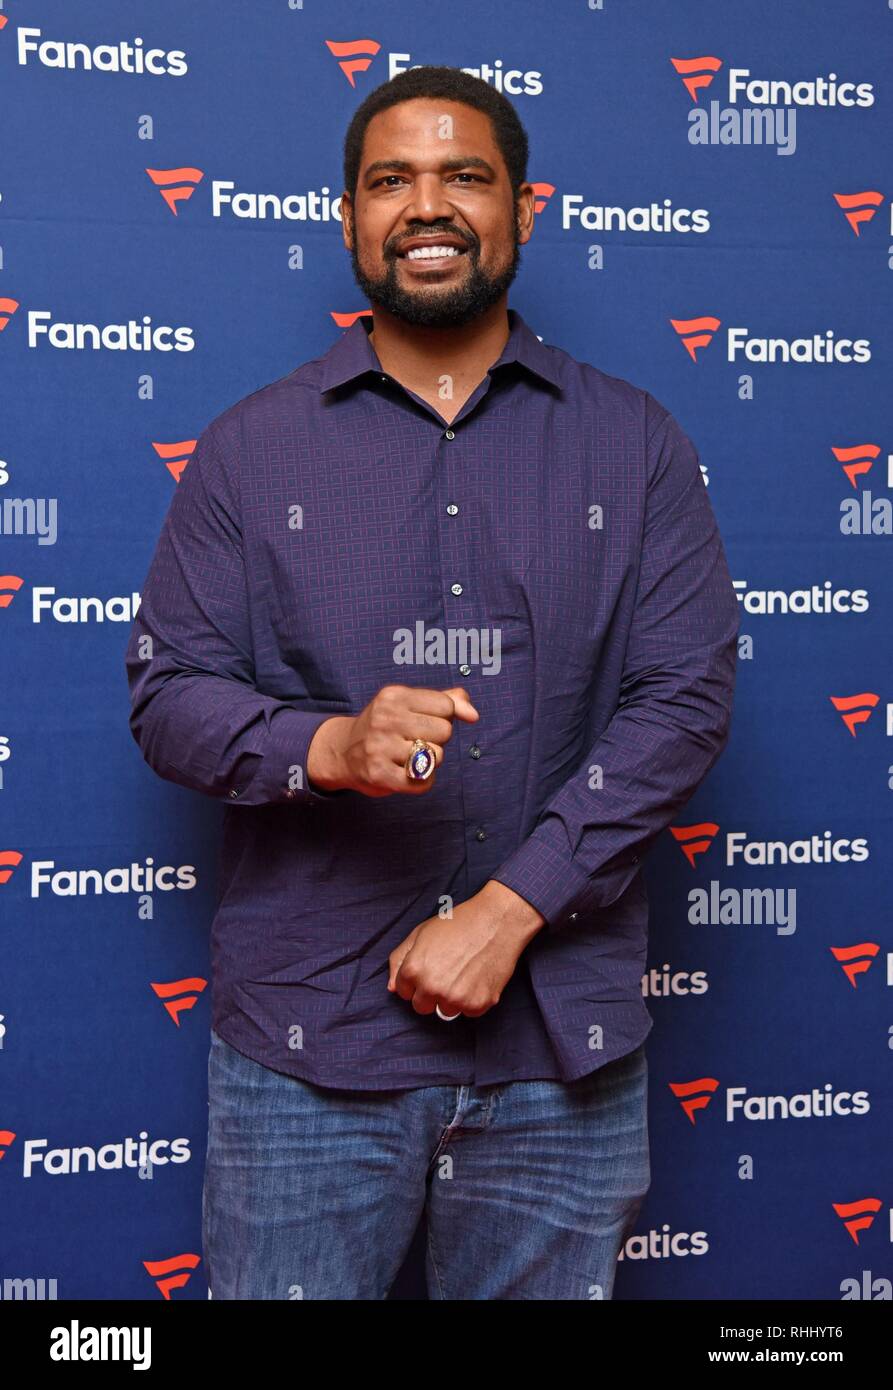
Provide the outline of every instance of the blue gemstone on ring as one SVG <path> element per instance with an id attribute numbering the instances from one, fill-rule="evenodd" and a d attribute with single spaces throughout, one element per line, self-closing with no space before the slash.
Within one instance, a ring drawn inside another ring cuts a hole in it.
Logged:
<path id="1" fill-rule="evenodd" d="M 424 778 L 430 768 L 432 761 L 430 753 L 425 749 L 418 749 L 412 756 L 410 765 L 413 776 L 418 779 Z"/>

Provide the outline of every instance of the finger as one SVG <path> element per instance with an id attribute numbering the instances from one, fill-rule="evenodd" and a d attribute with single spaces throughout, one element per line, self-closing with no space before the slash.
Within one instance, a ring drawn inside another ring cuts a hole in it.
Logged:
<path id="1" fill-rule="evenodd" d="M 497 1004 L 501 995 L 501 990 L 497 992 L 493 986 L 482 981 L 475 982 L 475 968 L 465 966 L 451 983 L 453 993 L 452 1000 L 456 1001 L 449 1010 L 441 1003 L 444 1012 L 455 1012 L 459 1009 L 466 1017 L 475 1018 L 482 1016 Z"/>
<path id="2" fill-rule="evenodd" d="M 404 1000 L 411 1000 L 416 990 L 416 981 L 411 971 L 405 968 L 406 964 L 406 957 L 397 970 L 394 979 L 394 991 Z"/>
<path id="3" fill-rule="evenodd" d="M 480 1017 L 487 1012 L 493 1007 L 492 1003 L 488 1002 L 480 1006 L 466 1005 L 462 1010 L 463 1014 L 472 1018 Z M 445 1008 L 443 1012 L 448 1012 Z"/>
<path id="4" fill-rule="evenodd" d="M 364 787 L 368 796 L 383 797 L 397 793 L 424 794 L 430 790 L 434 783 L 438 764 L 443 760 L 443 750 L 435 744 L 431 745 L 435 752 L 435 766 L 428 778 L 421 780 L 407 778 L 406 763 L 413 744 L 408 740 L 395 737 L 388 740 L 387 749 L 369 772 Z"/>
<path id="5" fill-rule="evenodd" d="M 493 995 L 479 989 L 473 996 L 462 1004 L 462 1012 L 469 1017 L 479 1017 L 499 1003 L 501 993 Z"/>
<path id="6" fill-rule="evenodd" d="M 406 709 L 395 724 L 395 731 L 411 741 L 417 737 L 441 746 L 449 742 L 453 735 L 453 725 L 450 719 Z"/>
<path id="7" fill-rule="evenodd" d="M 479 712 L 473 704 L 466 690 L 461 687 L 455 687 L 443 692 L 453 702 L 453 717 L 458 718 L 466 722 L 476 722 L 480 717 Z"/>
<path id="8" fill-rule="evenodd" d="M 422 780 L 408 779 L 404 771 L 395 767 L 393 775 L 387 773 L 388 785 L 377 790 L 375 796 L 385 796 L 395 794 L 403 794 L 411 796 L 425 796 L 435 787 L 436 770 L 430 774 L 428 778 Z"/>
<path id="9" fill-rule="evenodd" d="M 445 691 L 433 690 L 422 687 L 407 687 L 408 695 L 406 707 L 411 713 L 428 714 L 451 721 L 457 713 L 457 707 L 460 703 L 464 712 L 462 717 L 479 717 L 464 688 L 458 687 Z"/>
<path id="10" fill-rule="evenodd" d="M 415 932 L 408 937 L 392 952 L 389 958 L 389 971 L 388 990 L 393 992 L 397 975 L 405 958 L 412 948 Z"/>
<path id="11" fill-rule="evenodd" d="M 405 775 L 405 767 L 414 743 L 414 737 L 403 736 L 400 741 L 399 746 L 395 747 L 395 764 L 403 768 Z M 439 744 L 432 743 L 435 759 L 435 770 L 429 775 L 433 777 L 436 770 L 443 762 L 445 756 L 443 747 Z"/>
<path id="12" fill-rule="evenodd" d="M 417 1014 L 428 1015 L 433 1014 L 437 1004 L 437 997 L 421 988 L 417 988 L 412 998 L 412 1007 Z"/>
<path id="13" fill-rule="evenodd" d="M 427 777 L 423 779 L 409 778 L 406 771 L 406 764 L 413 749 L 413 741 L 406 738 L 394 740 L 391 745 L 391 761 L 387 769 L 382 775 L 383 784 L 391 791 L 413 795 L 426 794 L 434 787 L 437 770 L 444 758 L 444 752 L 441 746 L 437 744 L 430 745 L 434 753 L 434 767 Z"/>

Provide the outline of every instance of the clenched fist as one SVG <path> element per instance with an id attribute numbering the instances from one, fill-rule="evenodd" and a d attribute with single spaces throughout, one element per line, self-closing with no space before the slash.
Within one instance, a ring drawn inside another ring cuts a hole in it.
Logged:
<path id="1" fill-rule="evenodd" d="M 426 918 L 390 953 L 388 990 L 411 1002 L 416 1013 L 430 1014 L 439 1006 L 444 1014 L 479 1017 L 498 1003 L 523 951 L 546 921 L 535 907 L 499 881 L 490 880 L 470 899 L 456 906 L 450 919 Z"/>
<path id="2" fill-rule="evenodd" d="M 462 687 L 441 691 L 391 684 L 381 688 L 358 716 L 334 716 L 320 724 L 309 747 L 307 773 L 310 783 L 325 791 L 351 789 L 373 798 L 401 793 L 423 795 L 433 784 L 444 755 L 444 747 L 452 735 L 454 718 L 476 723 L 480 716 Z M 430 743 L 435 750 L 436 768 L 426 780 L 414 782 L 406 778 L 405 765 L 416 737 Z"/>

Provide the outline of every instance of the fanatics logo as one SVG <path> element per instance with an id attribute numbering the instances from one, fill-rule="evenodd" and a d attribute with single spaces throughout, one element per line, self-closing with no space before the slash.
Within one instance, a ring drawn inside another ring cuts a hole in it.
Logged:
<path id="1" fill-rule="evenodd" d="M 369 67 L 374 56 L 380 51 L 381 45 L 373 39 L 362 39 L 353 41 L 336 41 L 326 40 L 326 45 L 337 60 L 339 66 L 352 87 L 356 87 L 355 76 L 356 72 L 365 72 Z"/>
<path id="2" fill-rule="evenodd" d="M 865 942 L 847 947 L 829 947 L 831 953 L 840 964 L 843 972 L 855 990 L 857 986 L 857 976 L 868 971 L 881 949 L 877 943 Z"/>
<path id="3" fill-rule="evenodd" d="M 165 1260 L 155 1261 L 143 1261 L 144 1266 L 155 1282 L 164 1299 L 169 1301 L 171 1289 L 184 1287 L 201 1261 L 198 1254 L 186 1253 Z"/>
<path id="4" fill-rule="evenodd" d="M 173 214 L 178 215 L 177 202 L 189 200 L 203 176 L 203 171 L 193 167 L 185 166 L 166 170 L 146 168 L 146 172 L 159 191 Z"/>
<path id="5" fill-rule="evenodd" d="M 164 1001 L 164 1007 L 176 1025 L 180 1026 L 179 1013 L 192 1009 L 207 986 L 207 980 L 200 977 L 189 977 L 166 983 L 151 983 L 151 987 L 159 999 Z"/>
<path id="6" fill-rule="evenodd" d="M 671 833 L 690 864 L 694 869 L 696 856 L 705 852 L 710 846 L 719 829 L 718 823 L 702 822 L 686 827 L 669 827 Z"/>
<path id="7" fill-rule="evenodd" d="M 856 236 L 860 236 L 860 227 L 862 223 L 868 223 L 875 215 L 883 200 L 883 194 L 877 191 L 866 191 L 861 193 L 847 194 L 834 193 L 834 198 L 843 211 L 846 218 Z"/>

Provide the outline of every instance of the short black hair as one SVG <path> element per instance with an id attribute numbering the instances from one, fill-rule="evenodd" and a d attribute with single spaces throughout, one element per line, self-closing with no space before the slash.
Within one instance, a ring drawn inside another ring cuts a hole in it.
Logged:
<path id="1" fill-rule="evenodd" d="M 503 157 L 515 199 L 521 184 L 526 181 L 529 152 L 528 136 L 514 107 L 506 96 L 482 80 L 457 68 L 446 66 L 425 65 L 402 72 L 373 90 L 355 111 L 345 136 L 343 172 L 346 190 L 355 198 L 366 128 L 376 114 L 398 103 L 419 98 L 461 102 L 482 112 L 490 119 L 495 141 Z"/>

